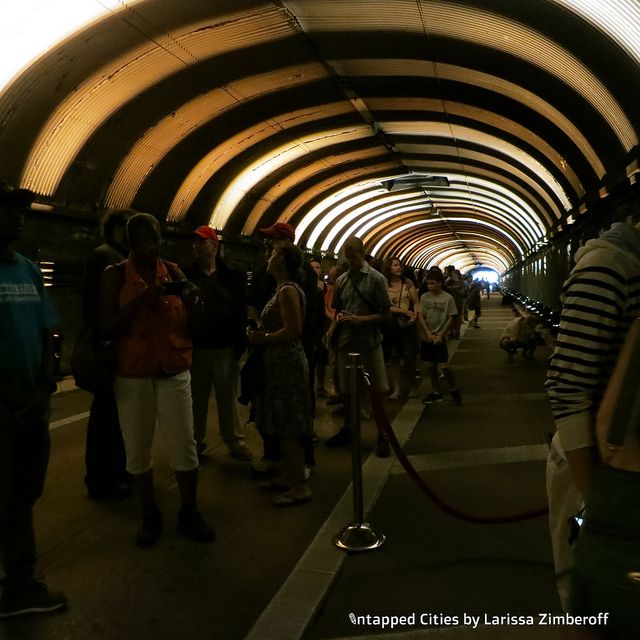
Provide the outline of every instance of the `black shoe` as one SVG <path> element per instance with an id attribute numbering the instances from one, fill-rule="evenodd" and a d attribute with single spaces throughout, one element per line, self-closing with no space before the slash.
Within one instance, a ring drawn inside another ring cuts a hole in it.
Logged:
<path id="1" fill-rule="evenodd" d="M 462 397 L 458 389 L 452 389 L 451 392 L 452 399 L 454 400 L 455 404 L 460 405 L 462 404 Z"/>
<path id="2" fill-rule="evenodd" d="M 3 593 L 2 599 L 0 599 L 0 618 L 8 618 L 31 613 L 45 613 L 65 610 L 67 603 L 67 599 L 62 593 L 51 593 L 45 584 L 35 580 L 31 585 L 13 593 Z"/>
<path id="3" fill-rule="evenodd" d="M 163 529 L 162 514 L 156 506 L 145 509 L 143 512 L 143 520 L 141 529 L 137 532 L 136 541 L 137 546 L 141 548 L 148 548 L 156 544 L 161 535 Z"/>
<path id="4" fill-rule="evenodd" d="M 429 404 L 441 402 L 443 399 L 443 397 L 441 393 L 433 392 L 428 395 L 422 400 L 423 404 Z"/>
<path id="5" fill-rule="evenodd" d="M 192 540 L 200 542 L 212 542 L 215 538 L 215 533 L 213 529 L 206 524 L 198 510 L 192 507 L 183 508 L 179 511 L 177 529 L 182 535 Z"/>
<path id="6" fill-rule="evenodd" d="M 391 450 L 389 442 L 386 436 L 380 435 L 377 440 L 377 443 L 375 449 L 375 455 L 379 458 L 388 458 L 391 454 Z"/>
<path id="7" fill-rule="evenodd" d="M 346 446 L 351 443 L 351 433 L 350 429 L 346 427 L 342 427 L 335 435 L 327 439 L 325 443 L 326 447 L 337 447 Z"/>
<path id="8" fill-rule="evenodd" d="M 118 500 L 125 499 L 131 496 L 132 492 L 132 485 L 124 482 L 109 488 L 96 488 L 88 489 L 88 495 L 89 499 L 99 501 L 103 500 L 107 501 L 112 500 Z"/>

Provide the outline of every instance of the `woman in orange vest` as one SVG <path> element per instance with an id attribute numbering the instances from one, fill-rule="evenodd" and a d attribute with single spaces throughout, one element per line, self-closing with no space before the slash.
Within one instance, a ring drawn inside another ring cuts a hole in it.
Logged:
<path id="1" fill-rule="evenodd" d="M 137 546 L 148 547 L 156 543 L 163 529 L 162 517 L 155 500 L 153 476 L 152 446 L 156 423 L 165 443 L 170 463 L 176 474 L 182 506 L 178 519 L 178 531 L 187 537 L 201 541 L 212 541 L 215 535 L 196 508 L 196 494 L 199 465 L 194 437 L 189 368 L 191 364 L 192 348 L 187 326 L 187 304 L 194 303 L 197 289 L 187 281 L 175 264 L 160 259 L 160 225 L 152 215 L 136 214 L 126 223 L 130 254 L 127 260 L 107 268 L 103 275 L 100 317 L 101 333 L 105 339 L 118 339 L 117 371 L 114 386 L 127 460 L 127 470 L 132 476 L 142 503 L 143 515 L 142 527 L 137 535 Z"/>

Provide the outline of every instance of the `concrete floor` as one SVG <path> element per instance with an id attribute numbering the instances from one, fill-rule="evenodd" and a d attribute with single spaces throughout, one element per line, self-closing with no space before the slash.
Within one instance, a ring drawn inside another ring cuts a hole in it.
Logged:
<path id="1" fill-rule="evenodd" d="M 55 395 L 52 422 L 53 451 L 45 495 L 36 508 L 41 570 L 50 587 L 65 590 L 71 605 L 65 614 L 10 621 L 0 625 L 0 639 L 50 640 L 102 639 L 106 640 L 277 639 L 295 638 L 384 637 L 392 631 L 377 624 L 350 623 L 350 616 L 416 616 L 418 622 L 393 629 L 393 638 L 559 638 L 560 629 L 524 624 L 464 625 L 464 616 L 534 615 L 558 611 L 545 518 L 498 526 L 466 524 L 442 513 L 421 494 L 393 459 L 382 461 L 370 456 L 364 467 L 368 521 L 388 537 L 384 547 L 364 554 L 346 554 L 333 546 L 332 537 L 351 520 L 350 451 L 318 447 L 313 502 L 291 510 L 275 510 L 246 465 L 232 460 L 220 442 L 212 418 L 209 436 L 211 445 L 201 470 L 200 508 L 219 533 L 215 543 L 203 546 L 183 540 L 173 530 L 178 501 L 177 489 L 160 444 L 155 469 L 159 503 L 167 526 L 161 542 L 152 550 L 138 550 L 133 543 L 139 512 L 134 498 L 118 503 L 96 503 L 86 499 L 83 483 L 84 435 L 90 396 L 77 390 Z M 465 401 L 459 408 L 449 400 L 426 409 L 418 400 L 386 404 L 396 432 L 410 438 L 404 447 L 425 478 L 448 503 L 475 514 L 505 514 L 543 506 L 545 434 L 554 428 L 542 385 L 549 351 L 542 347 L 533 362 L 519 358 L 511 364 L 497 346 L 497 337 L 513 313 L 494 297 L 485 304 L 480 330 L 467 329 L 451 362 Z M 342 424 L 321 400 L 315 428 L 323 440 Z M 365 458 L 376 440 L 372 421 L 363 422 Z M 258 453 L 260 440 L 250 426 L 247 436 L 249 446 Z M 440 625 L 444 615 L 459 618 L 459 624 Z"/>

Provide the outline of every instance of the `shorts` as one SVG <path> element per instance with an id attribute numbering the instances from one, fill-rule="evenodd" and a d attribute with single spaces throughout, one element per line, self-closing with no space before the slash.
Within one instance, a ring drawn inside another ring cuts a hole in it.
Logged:
<path id="1" fill-rule="evenodd" d="M 385 361 L 389 361 L 391 357 L 395 356 L 399 358 L 411 358 L 416 356 L 418 352 L 419 344 L 418 330 L 416 324 L 401 325 L 395 321 L 387 324 L 383 329 L 383 342 L 382 344 Z"/>
<path id="2" fill-rule="evenodd" d="M 449 358 L 448 350 L 446 342 L 437 343 L 429 342 L 422 342 L 421 347 L 421 360 L 426 363 L 440 364 L 441 363 L 447 363 Z"/>

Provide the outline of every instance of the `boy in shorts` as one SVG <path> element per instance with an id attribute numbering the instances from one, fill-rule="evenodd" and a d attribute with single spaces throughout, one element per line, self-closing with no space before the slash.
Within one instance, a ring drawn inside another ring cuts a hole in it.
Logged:
<path id="1" fill-rule="evenodd" d="M 427 274 L 425 278 L 428 291 L 421 295 L 418 316 L 418 325 L 422 340 L 421 351 L 421 359 L 427 364 L 432 384 L 432 392 L 424 398 L 423 403 L 428 404 L 442 401 L 443 397 L 440 386 L 439 373 L 439 367 L 447 381 L 453 401 L 460 406 L 462 402 L 462 396 L 456 387 L 452 372 L 447 368 L 448 354 L 446 336 L 451 326 L 453 317 L 458 314 L 454 299 L 451 295 L 443 291 L 444 282 L 442 273 L 438 270 L 432 269 Z"/>

